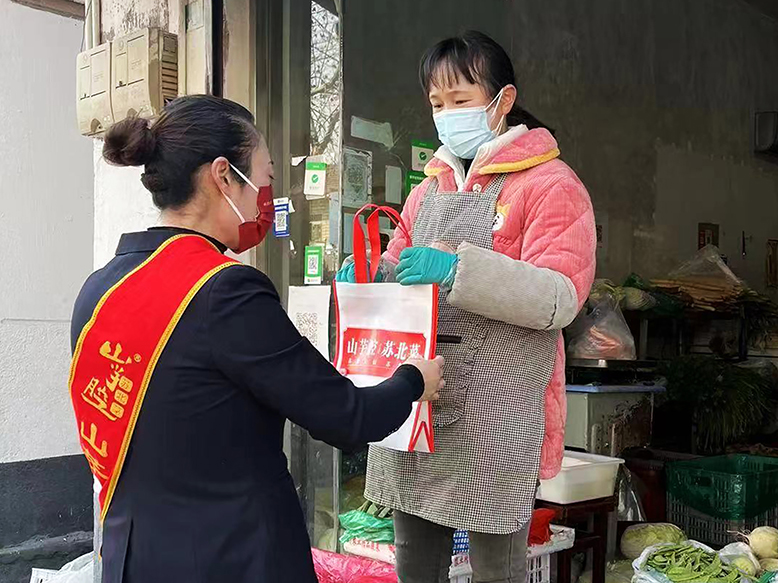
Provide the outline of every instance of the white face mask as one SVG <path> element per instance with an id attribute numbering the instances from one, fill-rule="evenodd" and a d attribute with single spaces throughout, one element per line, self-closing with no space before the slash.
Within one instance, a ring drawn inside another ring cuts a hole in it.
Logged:
<path id="1" fill-rule="evenodd" d="M 504 87 L 493 100 L 486 106 L 447 110 L 436 113 L 433 117 L 439 136 L 440 141 L 445 145 L 458 157 L 462 159 L 473 159 L 482 145 L 496 138 L 504 120 L 503 115 L 495 130 L 491 129 L 488 111 L 500 102 L 504 92 Z"/>

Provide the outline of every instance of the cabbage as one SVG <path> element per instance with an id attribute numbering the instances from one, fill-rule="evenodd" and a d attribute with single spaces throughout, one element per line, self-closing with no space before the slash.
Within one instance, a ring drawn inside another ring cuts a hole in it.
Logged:
<path id="1" fill-rule="evenodd" d="M 730 564 L 742 572 L 752 577 L 756 576 L 757 570 L 754 564 L 751 559 L 747 556 L 740 556 L 733 558 L 730 562 Z"/>
<path id="2" fill-rule="evenodd" d="M 778 572 L 778 559 L 764 559 L 760 561 L 761 568 L 765 571 L 770 572 Z"/>
<path id="3" fill-rule="evenodd" d="M 760 559 L 778 559 L 778 529 L 767 526 L 754 529 L 747 538 L 748 542 L 756 556 Z"/>
<path id="4" fill-rule="evenodd" d="M 678 544 L 686 540 L 686 536 L 679 528 L 671 524 L 659 523 L 657 524 L 644 524 L 631 526 L 625 530 L 621 540 L 620 548 L 623 555 L 629 559 L 637 559 L 645 549 L 651 546 L 664 543 Z"/>

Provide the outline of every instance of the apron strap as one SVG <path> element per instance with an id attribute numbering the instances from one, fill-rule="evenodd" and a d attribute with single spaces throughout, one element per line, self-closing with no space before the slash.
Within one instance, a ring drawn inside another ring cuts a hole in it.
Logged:
<path id="1" fill-rule="evenodd" d="M 495 197 L 499 197 L 508 175 L 506 174 L 497 174 L 488 184 L 484 192 L 486 194 L 495 195 Z"/>
<path id="2" fill-rule="evenodd" d="M 507 179 L 508 174 L 497 174 L 488 184 L 484 192 L 486 194 L 492 194 L 498 197 Z M 425 196 L 433 195 L 437 193 L 439 189 L 439 182 L 437 178 L 433 178 L 430 182 Z"/>
<path id="3" fill-rule="evenodd" d="M 425 196 L 433 195 L 437 193 L 439 187 L 439 183 L 438 179 L 435 177 L 430 181 L 426 194 L 425 192 Z"/>

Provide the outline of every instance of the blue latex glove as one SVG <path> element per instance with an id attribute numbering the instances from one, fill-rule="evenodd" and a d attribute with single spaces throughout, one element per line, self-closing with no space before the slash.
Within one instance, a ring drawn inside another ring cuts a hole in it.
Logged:
<path id="1" fill-rule="evenodd" d="M 411 247 L 403 250 L 400 255 L 400 262 L 396 269 L 396 281 L 403 285 L 438 284 L 449 289 L 453 286 L 458 260 L 455 254 L 428 247 Z"/>
<path id="2" fill-rule="evenodd" d="M 355 268 L 355 263 L 352 262 L 339 270 L 336 275 L 335 279 L 337 282 L 352 283 L 356 283 Z M 381 271 L 379 270 L 376 275 L 375 283 L 380 283 L 383 278 Z"/>

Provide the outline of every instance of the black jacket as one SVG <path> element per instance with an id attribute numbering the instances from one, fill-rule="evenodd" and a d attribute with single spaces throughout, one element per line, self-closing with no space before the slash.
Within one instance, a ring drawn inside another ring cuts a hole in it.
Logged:
<path id="1" fill-rule="evenodd" d="M 288 318 L 269 279 L 253 267 L 237 266 L 222 270 L 199 291 L 180 320 L 159 361 L 147 391 L 124 467 L 103 527 L 103 583 L 315 583 L 306 525 L 282 449 L 284 425 L 287 419 L 307 429 L 313 437 L 345 449 L 381 439 L 400 426 L 423 391 L 423 377 L 414 367 L 401 367 L 393 377 L 377 387 L 359 389 L 341 376 L 295 328 Z M 103 293 L 146 258 L 163 242 L 181 230 L 153 229 L 123 236 L 115 258 L 84 284 L 75 306 L 71 338 L 73 346 Z"/>

